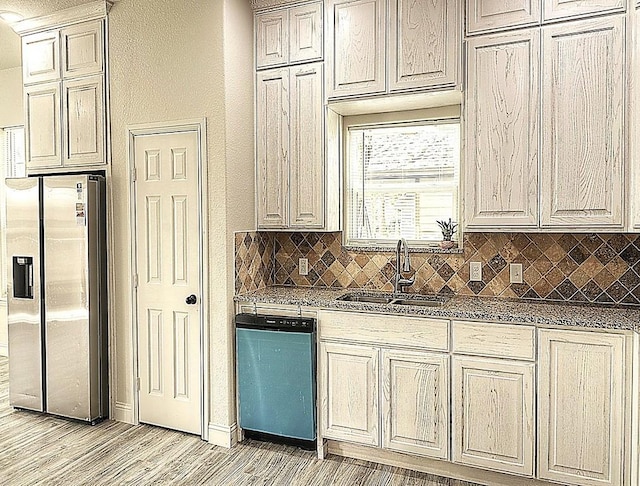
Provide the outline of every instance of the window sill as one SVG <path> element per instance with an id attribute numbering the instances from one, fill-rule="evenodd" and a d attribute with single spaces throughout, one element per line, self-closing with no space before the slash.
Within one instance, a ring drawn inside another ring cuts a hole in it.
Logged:
<path id="1" fill-rule="evenodd" d="M 444 249 L 437 245 L 430 246 L 409 246 L 409 253 L 445 254 L 464 254 L 464 249 L 460 247 L 456 247 L 449 249 Z M 383 252 L 394 252 L 396 251 L 395 247 L 379 246 L 367 246 L 343 245 L 344 250 L 352 252 L 374 252 L 378 253 Z"/>

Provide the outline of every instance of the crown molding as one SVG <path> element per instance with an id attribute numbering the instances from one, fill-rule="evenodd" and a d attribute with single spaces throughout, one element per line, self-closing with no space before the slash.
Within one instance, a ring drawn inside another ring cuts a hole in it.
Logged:
<path id="1" fill-rule="evenodd" d="M 251 0 L 251 5 L 254 10 L 260 10 L 270 8 L 280 7 L 293 5 L 298 4 L 310 3 L 309 1 L 301 0 Z"/>
<path id="2" fill-rule="evenodd" d="M 95 0 L 85 4 L 57 11 L 51 14 L 22 20 L 11 24 L 12 29 L 20 35 L 30 34 L 36 32 L 53 28 L 57 28 L 80 22 L 105 18 L 113 5 L 114 1 L 110 0 Z"/>

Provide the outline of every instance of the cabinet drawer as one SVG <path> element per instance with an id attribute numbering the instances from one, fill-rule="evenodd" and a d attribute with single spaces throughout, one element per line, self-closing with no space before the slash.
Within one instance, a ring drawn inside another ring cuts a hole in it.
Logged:
<path id="1" fill-rule="evenodd" d="M 373 344 L 405 346 L 415 348 L 420 348 L 444 351 L 449 349 L 449 320 L 416 317 L 398 316 L 344 312 L 323 311 L 319 312 L 319 339 L 330 339 L 354 341 Z"/>
<path id="2" fill-rule="evenodd" d="M 510 325 L 479 322 L 453 321 L 453 352 L 458 353 L 478 355 L 493 357 L 510 358 L 529 360 L 535 360 L 535 327 L 523 325 Z"/>

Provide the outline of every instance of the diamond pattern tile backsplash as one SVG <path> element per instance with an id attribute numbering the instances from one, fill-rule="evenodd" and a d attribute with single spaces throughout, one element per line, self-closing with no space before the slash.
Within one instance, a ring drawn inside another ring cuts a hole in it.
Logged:
<path id="1" fill-rule="evenodd" d="M 464 236 L 463 254 L 411 253 L 411 266 L 416 282 L 406 292 L 426 294 L 433 293 L 543 299 L 565 301 L 640 304 L 640 236 L 628 234 L 536 234 L 514 233 L 469 233 Z M 341 246 L 341 233 L 257 233 L 236 233 L 236 291 L 240 293 L 272 284 L 283 285 L 392 291 L 395 271 L 395 251 L 381 252 L 350 251 Z M 509 282 L 509 263 L 523 263 L 523 284 L 513 284 Z M 482 282 L 470 282 L 468 265 L 472 260 L 482 263 Z M 298 258 L 309 258 L 309 272 L 307 276 L 298 275 Z"/>
<path id="2" fill-rule="evenodd" d="M 260 289 L 273 284 L 273 273 L 274 239 L 272 234 L 256 232 L 237 232 L 235 235 L 235 293 L 241 293 L 248 292 Z"/>

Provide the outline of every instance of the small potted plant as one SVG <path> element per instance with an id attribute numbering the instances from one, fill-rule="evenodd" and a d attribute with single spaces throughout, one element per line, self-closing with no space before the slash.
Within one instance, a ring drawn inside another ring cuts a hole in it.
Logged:
<path id="1" fill-rule="evenodd" d="M 449 217 L 448 221 L 440 220 L 435 221 L 440 226 L 443 237 L 443 239 L 440 243 L 440 247 L 443 249 L 450 249 L 455 247 L 456 243 L 452 239 L 458 224 L 454 222 Z"/>

